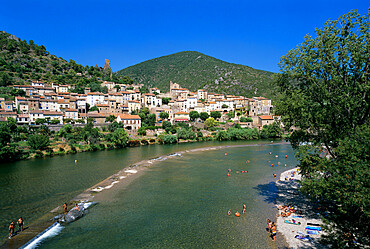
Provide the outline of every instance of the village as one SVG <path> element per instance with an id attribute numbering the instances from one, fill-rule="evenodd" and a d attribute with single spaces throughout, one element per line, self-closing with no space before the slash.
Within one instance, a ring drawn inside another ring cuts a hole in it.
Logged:
<path id="1" fill-rule="evenodd" d="M 133 135 L 142 126 L 141 119 L 137 112 L 142 108 L 148 107 L 150 113 L 156 115 L 156 126 L 161 126 L 162 120 L 160 113 L 164 112 L 168 114 L 166 120 L 174 124 L 181 122 L 187 122 L 191 120 L 189 113 L 193 111 L 200 113 L 204 112 L 208 114 L 218 111 L 220 115 L 219 122 L 230 122 L 239 123 L 241 128 L 257 128 L 261 130 L 264 125 L 268 125 L 280 119 L 273 116 L 273 107 L 271 100 L 261 96 L 249 98 L 241 96 L 211 93 L 202 89 L 192 92 L 176 83 L 170 82 L 170 92 L 163 93 L 157 88 L 150 88 L 148 93 L 141 93 L 140 88 L 144 87 L 143 84 L 120 84 L 105 81 L 101 83 L 101 87 L 107 87 L 109 93 L 91 92 L 91 88 L 85 87 L 84 94 L 72 93 L 73 85 L 48 84 L 40 81 L 33 81 L 31 85 L 13 85 L 14 88 L 26 92 L 25 96 L 17 96 L 14 101 L 6 101 L 0 97 L 0 121 L 7 121 L 9 117 L 16 120 L 17 125 L 35 125 L 40 124 L 40 120 L 46 121 L 46 125 L 60 127 L 64 124 L 84 124 L 90 119 L 95 126 L 103 126 L 108 124 L 107 117 L 112 115 L 116 117 L 116 121 L 123 124 L 125 129 Z"/>

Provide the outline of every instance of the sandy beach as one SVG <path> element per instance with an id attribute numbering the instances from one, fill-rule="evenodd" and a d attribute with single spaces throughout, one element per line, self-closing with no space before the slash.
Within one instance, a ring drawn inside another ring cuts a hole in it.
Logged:
<path id="1" fill-rule="evenodd" d="M 288 170 L 282 173 L 276 184 L 278 191 L 278 197 L 276 200 L 277 205 L 292 205 L 299 213 L 295 212 L 287 217 L 283 217 L 280 215 L 277 218 L 277 230 L 284 236 L 286 241 L 289 245 L 289 248 L 328 248 L 325 246 L 320 244 L 319 240 L 322 232 L 320 231 L 318 235 L 309 234 L 310 239 L 301 240 L 294 237 L 298 235 L 307 235 L 307 231 L 305 228 L 309 223 L 316 224 L 322 224 L 322 222 L 317 211 L 316 205 L 299 192 L 301 176 L 299 173 L 299 168 Z M 300 225 L 286 223 L 285 221 L 291 220 L 294 219 L 297 223 L 300 222 Z M 282 212 L 278 210 L 279 214 Z"/>

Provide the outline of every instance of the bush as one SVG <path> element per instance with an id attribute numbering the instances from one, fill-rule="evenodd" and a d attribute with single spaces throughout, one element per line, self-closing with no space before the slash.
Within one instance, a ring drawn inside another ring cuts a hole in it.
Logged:
<path id="1" fill-rule="evenodd" d="M 140 127 L 137 132 L 138 135 L 146 136 L 147 132 L 146 134 L 146 129 L 149 127 Z"/>
<path id="2" fill-rule="evenodd" d="M 167 135 L 163 136 L 163 143 L 166 144 L 170 144 L 177 143 L 177 137 L 174 135 Z"/>
<path id="3" fill-rule="evenodd" d="M 152 138 L 152 139 L 149 140 L 150 143 L 155 143 L 156 141 L 156 140 Z"/>
<path id="4" fill-rule="evenodd" d="M 35 150 L 41 150 L 46 149 L 49 145 L 50 143 L 49 136 L 45 135 L 36 134 L 29 137 L 27 142 L 30 147 Z"/>

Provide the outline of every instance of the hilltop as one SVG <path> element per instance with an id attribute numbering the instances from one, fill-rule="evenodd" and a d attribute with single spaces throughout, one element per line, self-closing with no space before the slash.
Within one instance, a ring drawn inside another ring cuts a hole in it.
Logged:
<path id="1" fill-rule="evenodd" d="M 148 87 L 156 87 L 163 91 L 169 91 L 169 81 L 177 82 L 182 86 L 192 91 L 202 88 L 210 92 L 249 96 L 256 95 L 271 97 L 273 88 L 271 86 L 272 81 L 271 77 L 273 73 L 261 70 L 257 70 L 247 66 L 229 63 L 201 53 L 193 51 L 185 51 L 149 60 L 121 70 L 115 73 L 121 76 L 125 75 L 133 79 L 135 83 L 141 83 Z"/>
<path id="2" fill-rule="evenodd" d="M 6 86 L 14 84 L 26 84 L 33 80 L 38 80 L 45 81 L 49 83 L 72 84 L 76 84 L 80 79 L 84 79 L 83 83 L 87 83 L 108 76 L 111 72 L 104 72 L 102 67 L 84 66 L 78 64 L 73 60 L 67 61 L 64 59 L 51 54 L 47 51 L 44 45 L 36 45 L 33 40 L 27 41 L 16 37 L 4 31 L 0 31 L 0 86 Z"/>

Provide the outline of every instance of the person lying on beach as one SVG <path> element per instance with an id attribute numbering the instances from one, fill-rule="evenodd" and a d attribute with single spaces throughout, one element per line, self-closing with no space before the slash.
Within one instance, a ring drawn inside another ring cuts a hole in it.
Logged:
<path id="1" fill-rule="evenodd" d="M 286 212 L 282 211 L 280 215 L 283 217 L 287 217 L 291 215 L 291 213 L 290 212 Z"/>

